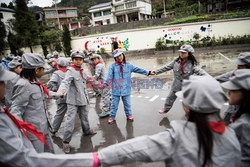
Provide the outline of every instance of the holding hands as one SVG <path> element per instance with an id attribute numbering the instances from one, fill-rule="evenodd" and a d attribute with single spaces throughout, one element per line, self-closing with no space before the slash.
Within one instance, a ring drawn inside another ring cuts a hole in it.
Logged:
<path id="1" fill-rule="evenodd" d="M 155 71 L 150 71 L 149 75 L 156 75 Z"/>

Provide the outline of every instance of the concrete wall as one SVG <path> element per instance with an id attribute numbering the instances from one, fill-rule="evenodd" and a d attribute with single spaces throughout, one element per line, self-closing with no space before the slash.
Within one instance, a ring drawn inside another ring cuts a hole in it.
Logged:
<path id="1" fill-rule="evenodd" d="M 71 45 L 72 49 L 81 51 L 86 50 L 90 48 L 94 48 L 98 50 L 101 48 L 105 48 L 106 52 L 110 52 L 111 48 L 111 37 L 115 37 L 120 44 L 122 45 L 122 49 L 129 51 L 133 51 L 147 49 L 155 49 L 155 44 L 158 38 L 162 38 L 170 40 L 181 40 L 185 41 L 189 40 L 193 40 L 193 34 L 198 33 L 203 37 L 208 36 L 212 37 L 215 36 L 216 38 L 230 35 L 237 36 L 237 35 L 242 36 L 247 34 L 250 35 L 250 18 L 244 18 L 242 19 L 236 19 L 204 22 L 184 24 L 175 25 L 167 26 L 162 26 L 149 28 L 133 29 L 129 30 L 91 35 L 82 37 L 78 37 L 72 38 Z M 34 46 L 33 49 L 34 53 L 38 53 L 43 54 L 41 46 Z M 6 56 L 10 54 L 10 50 L 6 50 L 5 53 Z M 29 48 L 25 48 L 23 52 L 30 52 Z"/>
<path id="2" fill-rule="evenodd" d="M 241 19 L 237 19 L 214 21 L 210 21 L 194 23 L 174 25 L 168 26 L 162 26 L 149 28 L 139 29 L 125 30 L 123 31 L 106 33 L 81 37 L 76 37 L 72 39 L 71 45 L 73 49 L 78 50 L 87 50 L 90 48 L 94 48 L 98 50 L 101 48 L 105 48 L 105 50 L 109 52 L 111 49 L 111 42 L 110 38 L 114 36 L 117 40 L 117 42 L 121 44 L 123 49 L 127 51 L 130 51 L 155 48 L 155 44 L 158 38 L 162 38 L 170 40 L 174 40 L 187 41 L 194 40 L 193 37 L 194 33 L 200 34 L 201 38 L 208 36 L 212 37 L 215 36 L 216 38 L 230 35 L 237 36 L 237 35 L 242 36 L 247 34 L 250 35 L 250 18 L 243 18 Z"/>

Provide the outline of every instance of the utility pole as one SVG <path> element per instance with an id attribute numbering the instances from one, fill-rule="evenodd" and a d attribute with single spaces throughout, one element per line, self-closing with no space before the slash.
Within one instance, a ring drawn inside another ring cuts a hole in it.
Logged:
<path id="1" fill-rule="evenodd" d="M 58 25 L 58 28 L 61 29 L 60 24 L 58 11 L 57 6 L 57 0 L 53 0 L 55 5 L 56 12 Z"/>
<path id="2" fill-rule="evenodd" d="M 165 4 L 165 0 L 163 0 L 164 13 L 164 17 L 166 17 L 166 9 Z"/>

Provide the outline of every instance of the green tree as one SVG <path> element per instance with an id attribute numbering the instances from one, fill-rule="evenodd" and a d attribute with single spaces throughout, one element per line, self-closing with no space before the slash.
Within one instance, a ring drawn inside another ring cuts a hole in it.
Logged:
<path id="1" fill-rule="evenodd" d="M 17 55 L 17 52 L 19 48 L 17 47 L 18 45 L 16 44 L 18 43 L 17 40 L 16 34 L 15 36 L 10 30 L 7 37 L 8 39 L 8 43 L 10 50 L 12 54 Z"/>
<path id="2" fill-rule="evenodd" d="M 33 52 L 32 47 L 33 45 L 37 45 L 39 42 L 39 33 L 37 24 L 33 15 L 28 10 L 27 3 L 26 5 L 26 0 L 16 0 L 15 3 L 16 3 L 15 14 L 14 13 L 15 20 L 13 26 L 14 24 L 14 30 L 16 33 L 18 41 L 20 47 L 29 47 L 31 52 Z"/>
<path id="3" fill-rule="evenodd" d="M 5 46 L 7 46 L 4 44 L 6 44 L 5 40 L 7 32 L 6 31 L 4 23 L 0 20 L 0 53 L 1 55 L 3 51 Z"/>
<path id="4" fill-rule="evenodd" d="M 8 7 L 6 3 L 1 3 L 1 7 L 6 8 Z"/>
<path id="5" fill-rule="evenodd" d="M 63 38 L 62 36 L 63 40 L 64 52 L 67 54 L 65 55 L 70 55 L 70 50 L 72 49 L 71 46 L 71 42 L 70 44 L 71 40 L 71 36 L 67 25 L 64 24 L 63 27 Z"/>
<path id="6" fill-rule="evenodd" d="M 10 2 L 8 6 L 8 8 L 13 9 L 14 9 L 14 6 L 12 2 Z"/>
<path id="7" fill-rule="evenodd" d="M 49 48 L 50 52 L 57 50 L 57 51 L 61 51 L 61 42 L 63 31 L 61 30 L 52 30 L 48 31 L 49 30 L 42 32 L 41 35 L 41 42 L 43 45 L 43 47 L 47 46 Z"/>

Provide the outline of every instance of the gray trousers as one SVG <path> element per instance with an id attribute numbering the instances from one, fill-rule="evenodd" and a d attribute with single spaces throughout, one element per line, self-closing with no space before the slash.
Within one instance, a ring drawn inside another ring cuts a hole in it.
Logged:
<path id="1" fill-rule="evenodd" d="M 44 135 L 45 137 L 45 139 L 47 143 L 49 146 L 49 147 L 43 144 L 39 139 L 31 140 L 31 142 L 37 152 L 38 153 L 49 152 L 54 153 L 54 149 L 53 147 L 52 140 L 49 134 Z"/>
<path id="2" fill-rule="evenodd" d="M 103 89 L 102 92 L 102 111 L 109 112 L 110 111 L 111 103 L 111 89 Z"/>
<path id="3" fill-rule="evenodd" d="M 87 105 L 83 106 L 79 106 L 68 104 L 67 105 L 67 113 L 65 125 L 64 131 L 63 142 L 70 142 L 73 134 L 75 122 L 76 113 L 78 113 L 80 120 L 82 128 L 83 133 L 88 133 L 90 129 L 89 125 L 88 114 L 88 107 Z"/>
<path id="4" fill-rule="evenodd" d="M 53 127 L 53 128 L 52 132 L 56 132 L 58 131 L 63 120 L 64 116 L 67 111 L 67 104 L 65 103 L 59 103 L 61 104 L 57 104 L 57 109 L 55 117 L 54 115 L 54 120 L 52 125 Z"/>
<path id="5" fill-rule="evenodd" d="M 172 90 L 174 89 L 171 89 L 168 96 L 167 97 L 164 104 L 164 110 L 167 112 L 172 108 L 173 104 L 175 101 L 177 97 L 175 94 L 177 92 Z"/>

